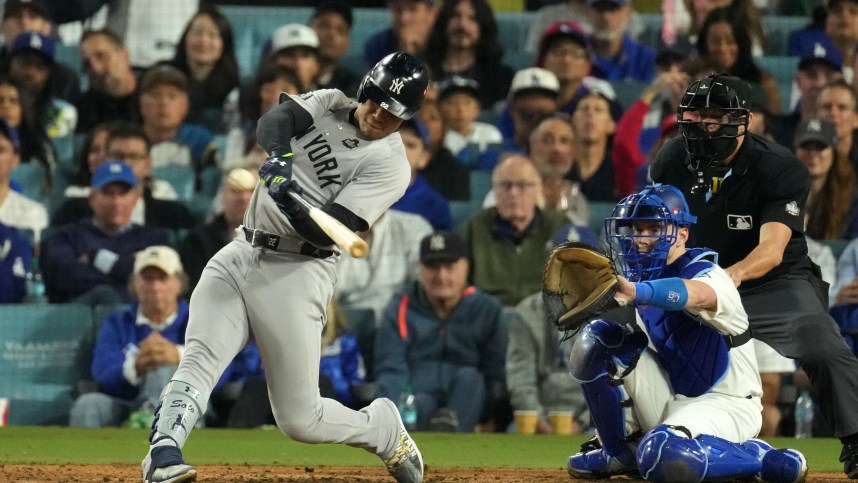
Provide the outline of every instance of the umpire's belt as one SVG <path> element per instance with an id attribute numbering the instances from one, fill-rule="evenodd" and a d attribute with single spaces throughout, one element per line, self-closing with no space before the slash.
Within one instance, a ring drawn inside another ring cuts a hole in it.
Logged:
<path id="1" fill-rule="evenodd" d="M 259 230 L 253 230 L 242 226 L 245 235 L 245 239 L 254 247 L 264 248 L 278 252 L 293 253 L 321 259 L 327 258 L 333 255 L 332 251 L 318 248 L 309 243 L 295 238 L 272 234 Z"/>

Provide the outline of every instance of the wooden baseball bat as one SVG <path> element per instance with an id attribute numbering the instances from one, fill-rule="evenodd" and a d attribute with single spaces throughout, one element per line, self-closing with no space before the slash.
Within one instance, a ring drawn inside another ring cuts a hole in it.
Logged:
<path id="1" fill-rule="evenodd" d="M 307 211 L 309 215 L 326 234 L 339 246 L 341 250 L 348 253 L 354 258 L 362 258 L 366 256 L 368 252 L 368 246 L 366 242 L 354 232 L 337 220 L 320 209 L 311 205 L 308 201 L 292 190 L 288 190 L 288 194 L 303 208 Z"/>

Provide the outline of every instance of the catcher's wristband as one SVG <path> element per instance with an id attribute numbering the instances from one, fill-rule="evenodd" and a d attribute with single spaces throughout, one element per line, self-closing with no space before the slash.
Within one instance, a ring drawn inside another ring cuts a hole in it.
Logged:
<path id="1" fill-rule="evenodd" d="M 675 277 L 634 283 L 636 290 L 635 299 L 635 303 L 641 305 L 650 305 L 667 310 L 674 311 L 682 310 L 688 302 L 688 292 L 684 282 L 681 278 Z"/>

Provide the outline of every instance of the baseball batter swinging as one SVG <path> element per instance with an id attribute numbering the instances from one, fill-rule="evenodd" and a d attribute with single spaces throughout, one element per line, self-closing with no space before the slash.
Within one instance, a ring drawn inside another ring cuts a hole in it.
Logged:
<path id="1" fill-rule="evenodd" d="M 805 458 L 798 451 L 774 449 L 764 441 L 753 439 L 761 427 L 761 387 L 752 344 L 747 344 L 749 323 L 737 291 L 728 275 L 715 263 L 718 254 L 705 248 L 685 249 L 689 228 L 695 221 L 681 192 L 671 185 L 654 185 L 621 201 L 606 222 L 605 236 L 625 277 L 620 279 L 617 301 L 635 304 L 639 328 L 628 328 L 608 320 L 593 320 L 575 336 L 569 363 L 570 373 L 581 385 L 599 436 L 567 460 L 567 469 L 573 478 L 602 478 L 621 473 L 638 473 L 649 482 L 692 482 L 756 478 L 767 483 L 800 483 L 808 472 Z"/>
<path id="2" fill-rule="evenodd" d="M 205 410 L 212 388 L 227 365 L 252 336 L 257 343 L 266 372 L 273 414 L 282 433 L 298 441 L 310 443 L 344 443 L 378 454 L 393 477 L 400 483 L 421 483 L 423 476 L 422 456 L 405 429 L 394 403 L 387 399 L 377 399 L 359 411 L 350 410 L 334 400 L 320 397 L 318 386 L 321 335 L 328 303 L 332 296 L 339 253 L 332 241 L 288 195 L 288 190 L 303 193 L 303 197 L 355 231 L 365 231 L 404 192 L 411 177 L 403 145 L 397 131 L 402 120 L 411 118 L 421 106 L 430 78 L 424 65 L 411 55 L 398 52 L 381 59 L 363 78 L 356 102 L 338 90 L 320 90 L 289 98 L 260 118 L 257 132 L 260 145 L 271 155 L 260 170 L 260 180 L 247 211 L 239 236 L 215 255 L 207 265 L 192 296 L 184 357 L 170 383 L 164 388 L 149 439 L 150 449 L 142 463 L 144 483 L 194 481 L 197 471 L 183 461 L 181 450 L 191 429 Z"/>

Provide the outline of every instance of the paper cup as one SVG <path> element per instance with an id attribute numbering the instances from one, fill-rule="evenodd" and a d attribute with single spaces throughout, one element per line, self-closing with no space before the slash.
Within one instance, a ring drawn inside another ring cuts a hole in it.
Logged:
<path id="1" fill-rule="evenodd" d="M 535 434 L 539 418 L 539 412 L 535 410 L 515 410 L 514 414 L 517 431 L 520 434 Z"/>
<path id="2" fill-rule="evenodd" d="M 569 411 L 550 411 L 548 414 L 548 419 L 554 433 L 558 435 L 571 435 L 573 432 L 573 413 Z"/>

